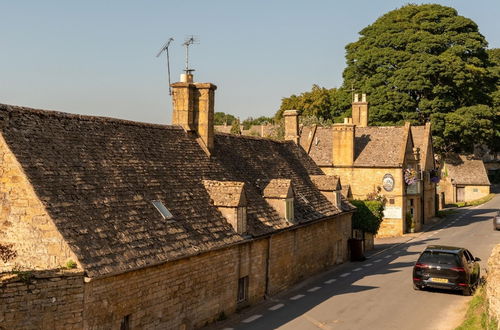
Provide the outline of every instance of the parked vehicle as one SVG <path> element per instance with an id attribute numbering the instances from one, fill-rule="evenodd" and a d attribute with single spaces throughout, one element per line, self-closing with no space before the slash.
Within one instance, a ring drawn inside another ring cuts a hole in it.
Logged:
<path id="1" fill-rule="evenodd" d="M 496 215 L 494 215 L 493 220 L 493 225 L 495 230 L 500 230 L 500 211 L 497 211 Z"/>
<path id="2" fill-rule="evenodd" d="M 480 279 L 480 266 L 478 262 L 480 258 L 474 257 L 466 248 L 448 246 L 430 245 L 421 253 L 413 269 L 413 286 L 415 290 L 420 290 L 427 287 L 454 290 L 459 290 L 465 295 L 471 295 L 479 283 Z"/>

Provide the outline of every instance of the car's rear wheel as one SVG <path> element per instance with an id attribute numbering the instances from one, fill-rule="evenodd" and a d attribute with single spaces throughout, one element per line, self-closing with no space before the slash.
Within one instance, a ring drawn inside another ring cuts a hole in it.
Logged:
<path id="1" fill-rule="evenodd" d="M 462 294 L 465 296 L 470 296 L 472 295 L 472 291 L 471 287 L 466 287 L 468 288 L 464 288 L 462 291 Z"/>
<path id="2" fill-rule="evenodd" d="M 422 287 L 414 283 L 413 284 L 413 289 L 418 291 L 423 289 L 422 288 Z"/>

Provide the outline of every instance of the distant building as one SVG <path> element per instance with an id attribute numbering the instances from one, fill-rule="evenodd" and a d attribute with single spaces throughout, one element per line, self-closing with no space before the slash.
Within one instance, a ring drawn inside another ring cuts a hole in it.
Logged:
<path id="1" fill-rule="evenodd" d="M 432 144 L 430 123 L 423 126 L 412 126 L 408 123 L 404 126 L 370 127 L 368 123 L 368 103 L 364 94 L 361 99 L 356 95 L 352 107 L 352 118 L 347 118 L 343 124 L 335 124 L 331 127 L 311 126 L 299 127 L 297 110 L 285 111 L 285 139 L 299 143 L 303 148 L 326 174 L 340 176 L 343 184 L 349 184 L 352 198 L 363 200 L 374 194 L 384 195 L 387 200 L 385 215 L 378 234 L 379 237 L 400 235 L 411 230 L 420 230 L 421 225 L 435 216 L 436 202 L 436 186 L 437 172 L 434 165 L 434 154 Z M 413 223 L 412 229 L 410 217 Z"/>
<path id="2" fill-rule="evenodd" d="M 208 83 L 194 83 L 188 74 L 184 81 L 173 84 L 173 126 L 147 124 L 108 118 L 84 116 L 0 104 L 0 196 L 2 204 L 0 219 L 0 243 L 16 251 L 15 258 L 6 262 L 0 261 L 0 291 L 0 327 L 8 329 L 34 328 L 45 329 L 189 329 L 199 327 L 281 291 L 304 278 L 348 259 L 347 241 L 351 235 L 351 218 L 354 207 L 341 197 L 339 179 L 324 173 L 302 149 L 292 142 L 215 133 L 213 124 L 215 85 Z M 15 267 L 26 271 L 17 276 L 7 273 Z M 77 270 L 54 270 L 66 266 Z"/>
<path id="3" fill-rule="evenodd" d="M 441 175 L 442 179 L 439 185 L 439 192 L 444 194 L 444 201 L 448 204 L 471 201 L 487 196 L 490 192 L 490 182 L 483 161 L 471 155 L 448 154 L 444 159 L 441 169 Z"/>

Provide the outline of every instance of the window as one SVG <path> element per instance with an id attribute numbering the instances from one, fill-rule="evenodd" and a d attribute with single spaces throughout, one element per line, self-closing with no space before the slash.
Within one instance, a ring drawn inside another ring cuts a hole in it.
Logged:
<path id="1" fill-rule="evenodd" d="M 248 276 L 244 276 L 246 277 L 239 278 L 238 283 L 237 303 L 243 302 L 247 300 L 248 292 L 248 283 L 249 279 Z"/>
<path id="2" fill-rule="evenodd" d="M 120 330 L 129 330 L 130 328 L 130 315 L 125 315 L 127 316 L 124 316 L 121 322 L 120 326 Z"/>
<path id="3" fill-rule="evenodd" d="M 473 188 L 473 192 L 478 192 L 478 188 Z"/>
<path id="4" fill-rule="evenodd" d="M 294 209 L 293 198 L 290 198 L 285 200 L 285 219 L 288 221 L 293 221 L 294 219 Z"/>
<path id="5" fill-rule="evenodd" d="M 165 219 L 172 219 L 173 217 L 172 213 L 166 208 L 162 202 L 158 200 L 153 200 L 152 203 L 160 213 L 163 217 Z"/>

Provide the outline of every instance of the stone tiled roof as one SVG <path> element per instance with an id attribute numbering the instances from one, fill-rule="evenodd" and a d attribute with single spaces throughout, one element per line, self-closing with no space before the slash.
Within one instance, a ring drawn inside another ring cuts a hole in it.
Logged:
<path id="1" fill-rule="evenodd" d="M 342 188 L 339 176 L 329 175 L 312 175 L 311 178 L 312 181 L 320 191 L 334 191 L 341 190 Z"/>
<path id="2" fill-rule="evenodd" d="M 445 159 L 444 165 L 447 170 L 448 175 L 454 184 L 471 185 L 490 185 L 486 170 L 483 161 L 468 155 L 448 154 Z"/>
<path id="3" fill-rule="evenodd" d="M 258 183 L 275 179 L 291 179 L 294 191 L 306 198 L 294 202 L 296 221 L 303 223 L 341 214 L 314 186 L 308 176 L 323 174 L 303 150 L 290 142 L 278 142 L 267 139 L 221 134 L 215 135 L 215 151 L 210 159 L 192 136 L 179 127 L 139 123 L 115 119 L 75 115 L 0 105 L 0 126 L 1 132 L 58 229 L 74 252 L 90 277 L 99 277 L 157 264 L 233 244 L 246 239 L 236 233 L 214 205 L 203 180 L 244 182 L 247 205 L 248 233 L 255 236 L 263 235 L 291 226 L 263 199 L 263 187 Z M 172 212 L 173 218 L 166 221 L 152 204 L 152 200 L 159 200 Z M 344 203 L 346 210 L 351 207 Z"/>
<path id="4" fill-rule="evenodd" d="M 404 127 L 355 127 L 355 145 L 354 166 L 371 167 L 397 167 L 402 163 L 401 152 L 406 144 L 406 137 Z M 325 127 L 317 127 L 314 137 L 311 137 L 312 127 L 303 127 L 301 133 L 301 144 L 305 150 L 310 138 L 312 138 L 312 144 L 309 154 L 319 166 L 324 166 L 332 165 L 332 146 L 333 128 Z"/>
<path id="5" fill-rule="evenodd" d="M 244 191 L 244 182 L 227 181 L 203 180 L 203 183 L 213 202 L 214 206 L 231 207 L 246 206 L 246 201 Z"/>
<path id="6" fill-rule="evenodd" d="M 263 191 L 263 197 L 268 198 L 287 198 L 289 197 L 289 193 L 292 185 L 290 179 L 272 179 L 265 187 Z"/>

